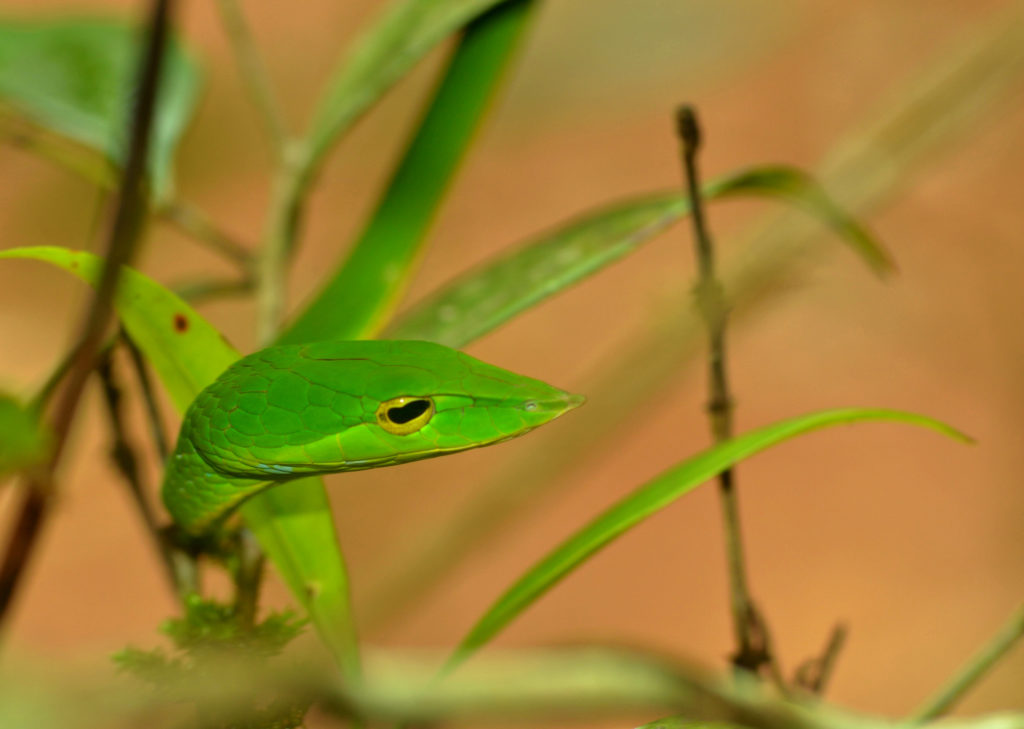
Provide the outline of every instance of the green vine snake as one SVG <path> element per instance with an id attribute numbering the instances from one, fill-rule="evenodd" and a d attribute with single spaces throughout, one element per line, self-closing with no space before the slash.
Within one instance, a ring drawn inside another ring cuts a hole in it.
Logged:
<path id="1" fill-rule="evenodd" d="M 200 533 L 215 526 L 243 501 L 266 488 L 298 477 L 388 466 L 494 444 L 522 435 L 581 404 L 583 400 L 538 380 L 515 374 L 438 344 L 414 341 L 342 341 L 269 347 L 238 360 L 198 396 L 187 411 L 164 479 L 162 499 L 176 523 L 188 532 Z"/>

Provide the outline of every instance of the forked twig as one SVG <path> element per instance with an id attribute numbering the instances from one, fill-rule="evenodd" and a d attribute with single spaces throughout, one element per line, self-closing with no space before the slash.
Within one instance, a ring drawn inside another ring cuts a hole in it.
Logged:
<path id="1" fill-rule="evenodd" d="M 700 186 L 697 157 L 702 142 L 700 126 L 693 106 L 685 105 L 678 109 L 676 119 L 678 136 L 682 146 L 682 160 L 691 208 L 691 217 L 698 269 L 698 280 L 695 291 L 698 311 L 704 322 L 708 336 L 709 399 L 706 407 L 715 444 L 733 437 L 733 399 L 729 388 L 726 364 L 726 329 L 728 310 L 723 287 L 715 272 L 714 245 L 707 226 Z M 748 585 L 733 468 L 728 468 L 719 475 L 719 490 L 723 514 L 730 587 L 730 604 L 737 649 L 732 658 L 733 666 L 756 674 L 764 666 L 768 666 L 778 685 L 782 687 L 781 674 L 770 651 L 770 638 L 766 624 L 751 598 Z"/>
<path id="2" fill-rule="evenodd" d="M 825 691 L 845 642 L 848 634 L 847 626 L 839 622 L 832 630 L 822 654 L 805 662 L 797 669 L 794 684 L 818 695 L 822 695 Z"/>

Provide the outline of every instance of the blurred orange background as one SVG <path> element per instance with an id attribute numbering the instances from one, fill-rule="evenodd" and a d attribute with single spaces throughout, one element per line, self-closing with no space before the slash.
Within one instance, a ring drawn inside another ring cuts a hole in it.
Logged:
<path id="1" fill-rule="evenodd" d="M 824 237 L 796 283 L 733 328 L 729 355 L 741 431 L 813 409 L 853 405 L 903 408 L 942 418 L 978 438 L 973 448 L 898 425 L 865 425 L 823 432 L 786 444 L 739 467 L 738 476 L 751 582 L 787 672 L 818 651 L 839 619 L 851 628 L 829 696 L 861 710 L 898 713 L 912 709 L 989 637 L 1022 599 L 1024 492 L 1024 369 L 1022 213 L 1024 96 L 1016 89 L 920 167 L 868 221 L 898 261 L 899 275 L 880 283 L 842 246 Z M 786 162 L 812 169 L 848 131 L 886 105 L 901 86 L 1014 3 L 976 0 L 754 3 L 651 0 L 551 0 L 544 5 L 507 88 L 451 192 L 409 300 L 474 264 L 583 210 L 632 194 L 680 187 L 681 177 L 670 115 L 680 101 L 698 104 L 708 140 L 701 164 L 708 176 L 758 162 Z M 5 639 L 14 655 L 96 661 L 128 643 L 154 645 L 156 625 L 176 608 L 155 556 L 109 462 L 100 398 L 90 390 L 62 471 L 60 499 Z M 539 645 L 599 641 L 654 648 L 719 668 L 732 648 L 719 508 L 714 488 L 703 487 L 619 540 L 551 592 L 500 637 L 498 645 Z M 368 644 L 451 647 L 508 584 L 546 551 L 616 498 L 708 442 L 703 367 L 691 361 L 660 396 L 593 448 L 588 458 L 395 621 L 365 631 Z M 480 358 L 586 393 L 587 376 L 660 312 L 669 293 L 689 286 L 693 268 L 689 231 L 681 225 L 623 261 L 470 347 Z M 243 93 L 212 3 L 190 2 L 180 5 L 181 28 L 208 70 L 201 106 L 178 157 L 179 191 L 243 240 L 258 241 L 269 187 L 269 149 Z M 548 429 L 516 442 L 451 458 L 327 479 L 363 619 L 373 579 L 423 527 L 457 511 L 481 485 L 535 450 Z M 310 294 L 350 240 L 374 201 L 443 55 L 438 52 L 395 90 L 337 150 L 317 187 L 291 283 L 293 307 Z M 245 7 L 288 117 L 300 129 L 343 46 L 370 20 L 380 3 L 308 1 L 298 4 L 248 2 Z M 0 387 L 27 394 L 39 385 L 67 346 L 88 293 L 63 275 L 35 264 L 6 262 L 0 268 Z M 103 218 L 100 197 L 89 185 L 22 151 L 0 146 L 0 245 L 91 246 Z M 165 283 L 224 266 L 212 255 L 168 227 L 154 223 L 140 267 Z M 962 704 L 963 712 L 1024 707 L 1024 652 L 1017 652 Z M 138 2 L 7 0 L 4 14 L 133 13 Z M 234 300 L 201 307 L 242 350 L 255 346 L 254 307 Z M 775 204 L 747 201 L 712 207 L 711 219 L 726 262 L 734 235 Z M 288 594 L 272 576 L 269 603 L 287 606 Z M 8 487 L 2 508 L 8 517 L 14 500 Z"/>

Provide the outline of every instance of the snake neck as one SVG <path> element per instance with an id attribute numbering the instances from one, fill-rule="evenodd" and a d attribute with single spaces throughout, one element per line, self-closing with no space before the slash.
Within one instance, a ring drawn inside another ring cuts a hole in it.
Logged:
<path id="1" fill-rule="evenodd" d="M 162 489 L 162 498 L 175 523 L 188 532 L 195 534 L 210 530 L 227 515 L 230 510 L 246 499 L 271 485 L 271 481 L 262 481 L 228 476 L 218 472 L 202 458 L 187 435 L 183 431 L 168 462 Z"/>

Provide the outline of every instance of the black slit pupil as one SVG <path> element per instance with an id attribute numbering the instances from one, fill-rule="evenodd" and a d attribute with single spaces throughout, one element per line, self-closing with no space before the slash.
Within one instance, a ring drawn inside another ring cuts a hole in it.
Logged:
<path id="1" fill-rule="evenodd" d="M 415 400 L 402 406 L 389 408 L 387 411 L 387 417 L 393 423 L 400 425 L 408 423 L 423 414 L 429 409 L 430 405 L 429 400 Z"/>

